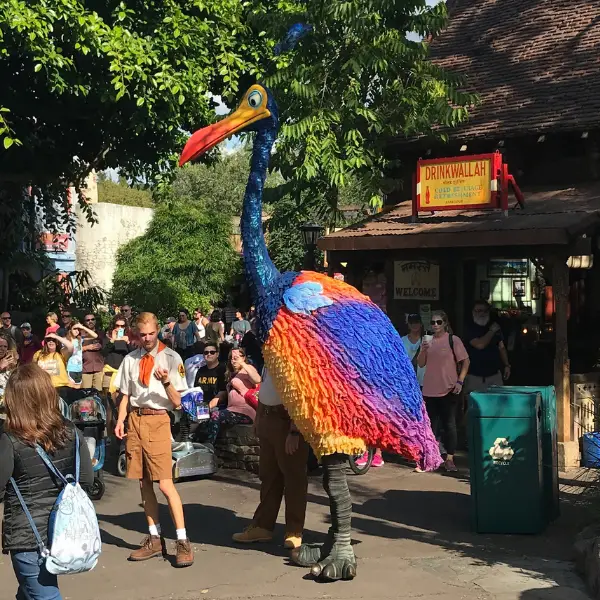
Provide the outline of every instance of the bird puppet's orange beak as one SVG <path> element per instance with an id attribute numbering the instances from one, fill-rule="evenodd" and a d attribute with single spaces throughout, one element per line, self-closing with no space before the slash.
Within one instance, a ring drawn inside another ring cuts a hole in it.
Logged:
<path id="1" fill-rule="evenodd" d="M 199 130 L 192 134 L 185 146 L 181 154 L 179 161 L 179 166 L 181 167 L 188 162 L 198 157 L 224 140 L 234 134 L 246 128 L 251 124 L 270 116 L 270 112 L 266 107 L 254 108 L 248 105 L 247 99 L 250 93 L 256 88 L 263 89 L 258 86 L 252 86 L 237 110 L 220 121 Z"/>

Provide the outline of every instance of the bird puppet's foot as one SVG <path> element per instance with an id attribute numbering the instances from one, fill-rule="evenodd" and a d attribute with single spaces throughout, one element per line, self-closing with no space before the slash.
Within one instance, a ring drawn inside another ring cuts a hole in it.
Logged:
<path id="1" fill-rule="evenodd" d="M 327 536 L 326 541 L 322 543 L 303 544 L 298 548 L 292 551 L 291 556 L 292 561 L 299 566 L 310 567 L 325 559 L 331 552 L 334 542 L 334 535 L 333 528 L 330 526 Z"/>
<path id="2" fill-rule="evenodd" d="M 351 544 L 351 515 L 352 505 L 346 475 L 347 455 L 334 454 L 323 457 L 322 463 L 324 471 L 323 484 L 330 500 L 331 524 L 326 542 L 322 545 L 303 545 L 292 555 L 292 559 L 298 564 L 311 567 L 311 575 L 323 581 L 350 580 L 356 576 L 357 563 Z"/>
<path id="3" fill-rule="evenodd" d="M 350 543 L 341 544 L 336 543 L 329 554 L 311 567 L 311 574 L 315 577 L 324 581 L 350 580 L 356 578 L 357 566 L 357 561 L 352 547 Z"/>
<path id="4" fill-rule="evenodd" d="M 327 555 L 324 551 L 325 544 L 302 544 L 299 548 L 295 549 L 291 552 L 291 559 L 296 564 L 303 567 L 311 567 L 323 559 Z"/>

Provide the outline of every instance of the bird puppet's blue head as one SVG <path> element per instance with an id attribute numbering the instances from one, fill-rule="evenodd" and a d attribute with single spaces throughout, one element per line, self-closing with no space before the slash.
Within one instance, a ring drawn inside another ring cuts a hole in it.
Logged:
<path id="1" fill-rule="evenodd" d="M 279 122 L 278 107 L 269 89 L 259 84 L 255 84 L 249 88 L 237 109 L 232 113 L 220 121 L 197 131 L 190 137 L 181 154 L 179 162 L 180 167 L 186 163 L 198 157 L 232 135 L 246 131 L 260 131 L 266 129 L 278 130 Z M 302 24 L 296 24 L 290 28 L 285 37 L 275 48 L 276 55 L 289 50 L 295 46 L 299 39 L 312 30 L 310 26 Z"/>

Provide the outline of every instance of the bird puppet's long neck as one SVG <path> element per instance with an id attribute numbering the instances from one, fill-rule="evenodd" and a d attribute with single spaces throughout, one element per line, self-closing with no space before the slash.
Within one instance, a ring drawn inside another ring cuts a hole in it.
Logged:
<path id="1" fill-rule="evenodd" d="M 276 129 L 266 129 L 258 132 L 254 143 L 251 164 L 251 169 L 244 197 L 241 225 L 241 231 L 245 269 L 255 302 L 265 294 L 279 276 L 279 272 L 269 257 L 263 231 L 262 220 L 262 203 L 263 191 L 271 152 L 276 136 Z"/>

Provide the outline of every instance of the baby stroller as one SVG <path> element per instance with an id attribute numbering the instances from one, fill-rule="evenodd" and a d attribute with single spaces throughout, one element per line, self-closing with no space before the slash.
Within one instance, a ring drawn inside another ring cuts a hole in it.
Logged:
<path id="1" fill-rule="evenodd" d="M 186 391 L 182 396 L 181 410 L 173 411 L 170 414 L 171 419 L 173 480 L 177 482 L 180 478 L 213 475 L 217 470 L 217 461 L 213 450 L 203 444 L 192 441 L 195 429 L 199 423 L 209 419 L 208 407 L 203 401 L 203 394 L 201 388 L 193 388 Z M 117 468 L 119 475 L 125 476 L 127 467 L 126 449 L 125 440 L 122 440 Z"/>
<path id="2" fill-rule="evenodd" d="M 105 484 L 103 476 L 103 470 L 106 454 L 106 410 L 97 390 L 93 389 L 69 389 L 66 397 L 61 397 L 61 409 L 65 418 L 71 420 L 82 433 L 87 444 L 92 461 L 94 473 L 94 481 L 91 489 L 88 493 L 91 500 L 100 500 L 105 492 Z"/>

